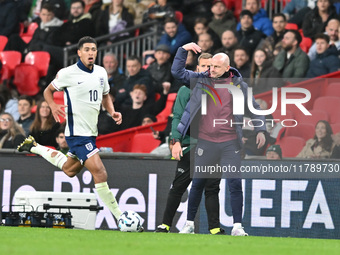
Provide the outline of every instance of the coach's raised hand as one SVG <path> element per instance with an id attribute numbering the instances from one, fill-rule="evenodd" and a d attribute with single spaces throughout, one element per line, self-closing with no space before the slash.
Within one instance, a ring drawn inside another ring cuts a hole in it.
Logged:
<path id="1" fill-rule="evenodd" d="M 182 48 L 186 50 L 186 51 L 190 51 L 191 50 L 195 52 L 197 54 L 201 52 L 201 50 L 200 46 L 199 46 L 195 43 L 191 42 L 193 43 L 189 43 L 182 46 Z"/>

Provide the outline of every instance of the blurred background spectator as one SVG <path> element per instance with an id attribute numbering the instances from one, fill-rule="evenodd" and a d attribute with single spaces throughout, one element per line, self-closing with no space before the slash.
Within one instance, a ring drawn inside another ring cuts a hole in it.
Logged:
<path id="1" fill-rule="evenodd" d="M 278 79 L 272 79 L 275 78 L 279 78 L 282 76 L 277 69 L 272 65 L 272 61 L 268 59 L 267 54 L 264 50 L 260 49 L 255 51 L 252 63 L 251 69 L 249 86 L 253 87 L 253 94 L 258 94 L 270 90 L 274 87 L 282 87 L 284 84 Z"/>
<path id="2" fill-rule="evenodd" d="M 0 35 L 3 35 L 8 37 L 11 35 L 19 32 L 19 24 L 20 20 L 19 19 L 19 11 L 17 2 L 16 2 L 12 0 L 0 0 Z"/>
<path id="3" fill-rule="evenodd" d="M 302 150 L 297 156 L 297 157 L 306 158 L 316 158 L 320 159 L 325 158 L 330 158 L 334 145 L 334 143 L 332 137 L 332 133 L 333 135 L 332 129 L 329 123 L 325 120 L 321 120 L 317 122 L 315 129 L 315 136 L 307 141 L 306 144 Z"/>
<path id="4" fill-rule="evenodd" d="M 271 145 L 271 147 L 270 145 L 266 151 L 266 159 L 273 160 L 282 160 L 282 151 L 280 145 Z"/>
<path id="5" fill-rule="evenodd" d="M 340 66 L 340 60 L 338 57 L 338 52 L 337 48 L 333 45 L 329 45 L 330 40 L 328 35 L 324 34 L 315 34 L 316 54 L 316 58 L 310 62 L 309 68 L 306 77 L 308 78 L 312 78 L 330 73 L 334 72 L 339 70 Z"/>
<path id="6" fill-rule="evenodd" d="M 42 145 L 49 146 L 53 146 L 51 147 L 57 148 L 58 144 L 56 142 L 55 138 L 57 134 L 57 132 L 60 127 L 60 123 L 56 122 L 55 121 L 50 108 L 45 100 L 44 100 L 37 102 L 37 107 L 36 111 L 35 118 L 30 128 L 30 135 L 31 135 L 35 138 L 36 142 Z"/>
<path id="7" fill-rule="evenodd" d="M 302 26 L 303 33 L 305 37 L 308 37 L 314 40 L 314 36 L 319 33 L 323 33 L 327 24 L 329 20 L 334 19 L 340 19 L 339 15 L 337 13 L 332 0 L 318 0 L 314 9 L 309 11 L 305 16 L 304 19 Z"/>
<path id="8" fill-rule="evenodd" d="M 213 15 L 211 22 L 207 25 L 220 37 L 224 31 L 228 29 L 231 30 L 235 30 L 236 28 L 236 22 L 235 18 L 233 14 L 230 10 L 228 10 L 223 0 L 214 0 L 212 3 L 211 11 Z"/>
<path id="9" fill-rule="evenodd" d="M 126 79 L 126 77 L 122 70 L 118 67 L 118 61 L 116 55 L 110 52 L 106 53 L 103 58 L 103 66 L 105 69 L 108 75 L 108 80 L 110 87 L 110 93 L 115 97 L 117 93 L 117 91 L 123 88 L 124 83 Z"/>
<path id="10" fill-rule="evenodd" d="M 25 137 L 25 133 L 23 129 L 20 126 L 14 119 L 12 115 L 8 113 L 4 113 L 0 114 L 0 149 L 11 148 L 17 148 L 18 145 L 23 141 Z"/>
<path id="11" fill-rule="evenodd" d="M 20 126 L 24 129 L 26 137 L 27 136 L 28 136 L 30 131 L 30 127 L 34 120 L 35 114 L 30 111 L 32 111 L 33 103 L 33 99 L 29 96 L 25 95 L 21 95 L 18 99 L 18 111 L 20 115 L 20 116 L 17 122 L 18 122 Z"/>

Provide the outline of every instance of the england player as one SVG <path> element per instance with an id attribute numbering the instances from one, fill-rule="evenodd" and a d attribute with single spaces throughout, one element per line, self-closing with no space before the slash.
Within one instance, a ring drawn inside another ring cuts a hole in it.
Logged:
<path id="1" fill-rule="evenodd" d="M 111 98 L 109 96 L 109 86 L 107 78 L 107 74 L 104 68 L 94 64 L 97 54 L 97 42 L 92 38 L 87 36 L 80 39 L 78 43 L 78 51 L 79 61 L 75 64 L 60 70 L 56 77 L 44 91 L 44 97 L 50 107 L 56 122 L 60 121 L 59 116 L 66 116 L 66 121 L 65 136 L 70 149 L 67 158 L 62 152 L 54 150 L 36 143 L 33 137 L 29 136 L 22 144 L 18 146 L 18 151 L 28 151 L 42 156 L 49 162 L 64 171 L 69 177 L 73 177 L 82 170 L 84 166 L 90 171 L 93 177 L 97 194 L 112 213 L 117 220 L 121 214 L 118 204 L 107 183 L 107 172 L 98 154 L 98 148 L 96 147 L 95 140 L 98 133 L 97 128 L 97 121 L 101 103 L 118 125 L 122 123 L 122 118 L 121 114 L 115 111 Z M 66 104 L 62 105 L 56 104 L 53 100 L 53 92 L 63 90 Z"/>

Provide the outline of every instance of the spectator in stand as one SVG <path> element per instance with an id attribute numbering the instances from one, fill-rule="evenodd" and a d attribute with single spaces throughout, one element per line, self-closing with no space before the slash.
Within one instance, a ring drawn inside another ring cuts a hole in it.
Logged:
<path id="1" fill-rule="evenodd" d="M 119 32 L 134 25 L 134 13 L 132 9 L 127 8 L 124 4 L 124 0 L 112 0 L 111 4 L 103 4 L 101 9 L 103 10 L 99 14 L 94 21 L 95 26 L 96 36 L 100 36 L 109 34 Z M 125 32 L 115 36 L 111 37 L 107 43 L 109 44 L 116 41 L 132 36 L 131 32 Z"/>
<path id="2" fill-rule="evenodd" d="M 297 24 L 299 28 L 301 28 L 304 18 L 304 17 L 310 10 L 314 9 L 316 0 L 291 0 L 290 2 L 286 4 L 285 8 L 282 11 L 288 21 L 288 23 L 292 23 Z"/>
<path id="3" fill-rule="evenodd" d="M 143 118 L 141 125 L 142 126 L 143 126 L 155 123 L 156 121 L 157 123 L 157 119 L 154 115 L 150 114 L 146 114 Z"/>
<path id="4" fill-rule="evenodd" d="M 3 35 L 8 37 L 11 35 L 19 32 L 19 22 L 20 22 L 19 18 L 18 5 L 15 1 L 11 0 L 0 0 L 0 35 Z"/>
<path id="5" fill-rule="evenodd" d="M 3 112 L 5 112 L 11 114 L 15 120 L 18 120 L 20 116 L 19 112 L 18 111 L 18 101 L 15 90 L 10 91 L 8 87 L 6 85 L 2 84 L 0 84 L 0 94 L 3 98 L 4 102 Z"/>
<path id="6" fill-rule="evenodd" d="M 52 38 L 53 42 L 53 45 L 44 45 L 43 50 L 49 52 L 51 57 L 50 64 L 46 80 L 48 84 L 52 80 L 59 69 L 63 67 L 63 47 L 78 43 L 79 39 L 85 36 L 94 36 L 94 27 L 93 23 L 91 19 L 91 14 L 89 13 L 84 14 L 84 9 L 85 5 L 82 0 L 72 0 L 70 10 L 70 19 L 57 29 Z"/>
<path id="7" fill-rule="evenodd" d="M 208 22 L 206 18 L 202 17 L 198 17 L 200 18 L 196 18 L 194 27 L 194 31 L 195 33 L 193 38 L 193 42 L 197 43 L 198 41 L 198 37 L 200 34 L 207 33 L 210 35 L 212 40 L 213 40 L 215 48 L 216 47 L 221 47 L 221 41 L 219 36 L 208 26 Z"/>
<path id="8" fill-rule="evenodd" d="M 15 148 L 20 144 L 23 139 L 25 139 L 25 133 L 24 131 L 17 122 L 16 122 L 11 114 L 5 112 L 5 113 L 0 114 L 0 149 L 6 149 Z"/>
<path id="9" fill-rule="evenodd" d="M 265 155 L 266 148 L 270 145 L 274 144 L 277 140 L 273 137 L 272 137 L 270 133 L 273 128 L 273 117 L 271 114 L 267 115 L 265 115 L 265 125 L 267 130 L 268 131 L 264 133 L 266 140 L 264 145 L 260 148 L 258 148 L 257 141 L 256 142 L 257 133 L 255 130 L 254 125 L 251 124 L 251 118 L 249 114 L 245 114 L 245 125 L 243 125 L 242 130 L 243 135 L 242 139 L 245 156 L 261 156 Z M 259 98 L 254 101 L 260 106 L 261 111 L 262 110 L 268 110 L 268 106 L 267 102 Z"/>
<path id="10" fill-rule="evenodd" d="M 41 8 L 43 5 L 48 4 L 52 6 L 54 10 L 55 15 L 58 19 L 63 20 L 67 18 L 68 10 L 67 12 L 68 8 L 67 9 L 66 4 L 65 0 L 34 0 L 36 1 L 32 1 L 32 20 L 39 23 L 40 22 L 39 19 Z"/>
<path id="11" fill-rule="evenodd" d="M 244 47 L 240 46 L 239 46 L 235 48 L 234 53 L 234 61 L 236 69 L 240 72 L 243 78 L 248 78 L 250 77 L 251 65 L 249 61 L 249 55 L 247 51 Z"/>
<path id="12" fill-rule="evenodd" d="M 103 3 L 102 4 L 102 0 L 83 0 L 85 4 L 84 13 L 90 13 L 92 17 L 92 19 L 94 19 L 93 14 L 100 10 L 101 7 Z"/>
<path id="13" fill-rule="evenodd" d="M 253 17 L 253 25 L 256 29 L 260 31 L 267 36 L 268 36 L 272 35 L 274 31 L 273 29 L 271 20 L 269 19 L 267 14 L 265 10 L 261 8 L 261 1 L 259 0 L 246 0 L 245 7 L 244 5 L 244 10 L 247 10 L 251 12 Z M 237 30 L 240 30 L 242 25 L 241 22 L 237 25 Z M 241 20 L 241 15 L 240 18 Z"/>
<path id="14" fill-rule="evenodd" d="M 98 121 L 97 126 L 98 130 L 98 134 L 101 135 L 112 133 L 117 131 L 120 130 L 120 126 L 116 124 L 115 120 L 114 120 L 110 114 L 105 108 L 103 105 L 101 105 L 100 110 L 98 117 Z M 110 90 L 110 91 L 109 95 L 113 103 L 115 100 L 114 92 Z"/>
<path id="15" fill-rule="evenodd" d="M 30 131 L 30 127 L 34 120 L 35 114 L 30 111 L 32 111 L 33 103 L 33 99 L 29 96 L 25 95 L 21 95 L 18 99 L 18 111 L 20 115 L 20 116 L 17 122 L 24 129 L 26 137 L 28 136 Z"/>
<path id="16" fill-rule="evenodd" d="M 222 33 L 226 30 L 235 30 L 236 27 L 236 23 L 235 18 L 233 14 L 230 10 L 228 10 L 223 0 L 214 0 L 212 4 L 211 11 L 213 13 L 213 17 L 211 22 L 209 23 L 209 27 L 221 38 Z"/>
<path id="17" fill-rule="evenodd" d="M 238 41 L 235 32 L 231 30 L 227 30 L 223 32 L 222 35 L 221 41 L 223 46 L 215 51 L 215 54 L 222 52 L 227 54 L 229 56 L 230 60 L 230 64 L 231 66 L 235 66 L 234 59 L 234 52 L 235 48 L 239 46 L 238 43 Z"/>
<path id="18" fill-rule="evenodd" d="M 121 130 L 141 125 L 143 119 L 146 114 L 151 114 L 155 116 L 161 112 L 164 108 L 166 104 L 167 96 L 171 85 L 163 83 L 163 91 L 161 95 L 160 99 L 153 103 L 146 105 L 144 103 L 147 98 L 147 89 L 145 85 L 141 84 L 136 84 L 130 94 L 132 102 L 132 106 L 123 106 L 118 108 L 122 114 L 122 115 L 126 116 L 124 120 L 121 125 Z"/>
<path id="19" fill-rule="evenodd" d="M 266 36 L 260 31 L 255 29 L 253 25 L 253 13 L 248 10 L 243 10 L 240 14 L 240 19 L 241 29 L 236 32 L 236 34 L 239 45 L 245 47 L 248 51 L 250 57 L 252 58 L 254 52 L 257 47 Z"/>
<path id="20" fill-rule="evenodd" d="M 156 60 L 147 68 L 147 71 L 151 74 L 153 81 L 153 86 L 156 93 L 162 93 L 163 89 L 163 83 L 169 83 L 170 87 L 173 81 L 173 78 L 171 74 L 171 67 L 172 63 L 170 61 L 170 48 L 166 45 L 158 45 L 155 51 L 154 56 Z"/>
<path id="21" fill-rule="evenodd" d="M 332 137 L 332 133 L 333 135 L 332 129 L 329 123 L 325 120 L 321 120 L 317 122 L 315 129 L 315 134 L 314 138 L 310 139 L 306 142 L 306 144 L 302 150 L 297 156 L 299 158 L 313 158 L 317 159 L 330 158 L 332 151 L 334 147 L 334 143 Z"/>
<path id="22" fill-rule="evenodd" d="M 273 15 L 273 20 L 272 25 L 273 23 L 274 32 L 272 35 L 267 37 L 259 47 L 259 48 L 264 49 L 267 53 L 268 58 L 273 59 L 277 56 L 277 55 L 282 49 L 282 42 L 283 36 L 286 31 L 285 27 L 287 23 L 285 15 L 281 13 L 277 13 Z"/>
<path id="23" fill-rule="evenodd" d="M 48 104 L 45 100 L 43 100 L 38 102 L 36 111 L 35 118 L 30 128 L 30 135 L 31 135 L 35 138 L 36 142 L 42 145 L 49 146 L 53 146 L 51 147 L 57 148 L 58 144 L 56 142 L 55 138 L 57 134 L 57 131 L 60 127 L 60 123 L 55 121 L 54 116 L 53 118 L 52 112 Z"/>
<path id="24" fill-rule="evenodd" d="M 108 80 L 110 87 L 110 93 L 115 97 L 117 93 L 123 86 L 126 79 L 126 77 L 124 73 L 118 66 L 118 61 L 115 54 L 109 52 L 104 55 L 103 60 L 103 66 L 105 69 L 108 75 Z"/>
<path id="25" fill-rule="evenodd" d="M 147 90 L 147 101 L 144 103 L 146 104 L 154 102 L 155 94 L 155 90 L 152 84 L 152 76 L 148 71 L 141 68 L 142 66 L 140 60 L 137 56 L 130 56 L 126 62 L 126 69 L 128 73 L 128 77 L 124 83 L 123 88 L 119 89 L 116 96 L 115 101 L 115 107 L 121 107 L 122 105 L 126 105 L 131 106 L 132 102 L 130 94 L 136 84 L 142 84 L 146 86 Z"/>
<path id="26" fill-rule="evenodd" d="M 26 27 L 27 24 L 29 24 L 29 17 L 31 10 L 32 4 L 32 0 L 17 0 L 17 6 L 19 18 L 19 21 L 23 23 Z"/>
<path id="27" fill-rule="evenodd" d="M 337 48 L 333 45 L 329 45 L 330 40 L 328 35 L 324 34 L 317 34 L 315 37 L 316 50 L 317 54 L 316 58 L 310 62 L 309 68 L 306 77 L 311 78 L 327 74 L 333 72 L 338 71 L 340 67 L 340 60 L 338 57 L 338 52 Z"/>
<path id="28" fill-rule="evenodd" d="M 271 145 L 266 151 L 266 159 L 271 160 L 282 160 L 282 151 L 280 145 Z"/>
<path id="29" fill-rule="evenodd" d="M 215 49 L 214 43 L 210 35 L 211 34 L 205 33 L 199 35 L 197 44 L 198 44 L 202 51 L 202 53 L 208 53 L 213 54 L 216 48 Z"/>
<path id="30" fill-rule="evenodd" d="M 282 74 L 282 78 L 286 81 L 296 82 L 296 78 L 301 78 L 305 77 L 307 71 L 309 66 L 309 59 L 306 53 L 302 51 L 302 50 L 299 46 L 302 40 L 301 36 L 299 32 L 295 30 L 287 30 L 283 38 L 282 42 L 282 46 L 283 50 L 277 55 L 272 65 Z"/>
<path id="31" fill-rule="evenodd" d="M 64 23 L 54 15 L 54 7 L 49 4 L 44 4 L 41 9 L 39 16 L 41 20 L 39 26 L 35 31 L 31 40 L 28 44 L 21 38 L 19 34 L 15 34 L 10 37 L 5 49 L 6 50 L 11 50 L 20 51 L 24 60 L 26 54 L 31 51 L 40 51 L 44 49 L 44 45 L 54 44 L 52 38 L 56 30 Z"/>
<path id="32" fill-rule="evenodd" d="M 274 87 L 281 87 L 284 85 L 281 79 L 273 79 L 275 78 L 279 78 L 282 76 L 276 68 L 272 66 L 272 61 L 267 58 L 267 53 L 263 49 L 259 49 L 255 51 L 252 63 L 250 77 L 250 81 L 249 86 L 253 87 L 253 95 L 257 94 L 271 90 Z"/>
<path id="33" fill-rule="evenodd" d="M 178 24 L 178 22 L 173 18 L 167 18 L 164 23 L 164 29 L 165 33 L 161 36 L 160 40 L 157 45 L 165 44 L 169 46 L 171 55 L 174 56 L 178 48 L 187 43 L 191 41 L 191 36 L 190 34 L 182 23 Z"/>
<path id="34" fill-rule="evenodd" d="M 5 106 L 5 99 L 0 93 L 0 113 L 4 112 Z"/>
<path id="35" fill-rule="evenodd" d="M 63 47 L 68 46 L 72 44 L 76 44 L 80 38 L 86 35 L 90 34 L 94 34 L 94 29 L 93 23 L 91 19 L 91 14 L 88 13 L 84 14 L 85 3 L 81 0 L 72 0 L 70 10 L 70 16 L 69 20 L 62 25 L 58 30 L 53 39 L 55 45 Z"/>
<path id="36" fill-rule="evenodd" d="M 338 31 L 340 27 L 340 21 L 336 19 L 333 19 L 329 21 L 325 29 L 325 34 L 329 36 L 330 39 L 329 42 L 330 45 L 334 45 L 339 51 L 340 48 L 339 31 Z M 311 61 L 315 59 L 317 54 L 316 49 L 316 44 L 314 41 L 314 43 L 311 47 L 308 52 L 308 55 Z"/>
<path id="37" fill-rule="evenodd" d="M 334 142 L 334 147 L 332 151 L 331 158 L 334 159 L 340 159 L 340 132 L 337 133 L 332 135 L 332 138 Z"/>
<path id="38" fill-rule="evenodd" d="M 310 11 L 305 15 L 304 20 L 302 26 L 303 33 L 305 37 L 308 37 L 312 39 L 316 34 L 324 32 L 329 20 L 334 19 L 340 19 L 339 15 L 337 13 L 332 0 L 318 0 L 314 9 Z"/>
<path id="39" fill-rule="evenodd" d="M 64 154 L 67 155 L 69 149 L 65 136 L 64 132 L 65 128 L 63 125 L 62 128 L 61 126 L 57 132 L 56 141 L 56 142 L 58 145 L 56 149 L 60 151 Z"/>
<path id="40" fill-rule="evenodd" d="M 163 30 L 165 18 L 173 18 L 175 17 L 175 13 L 173 9 L 170 5 L 167 4 L 167 0 L 156 0 L 156 3 L 149 8 L 148 8 L 147 12 L 144 13 L 143 18 L 143 23 L 154 20 L 158 20 L 157 29 L 157 33 L 160 38 L 161 35 Z"/>
<path id="41" fill-rule="evenodd" d="M 190 32 L 192 35 L 194 32 L 194 28 L 195 20 L 198 18 L 203 18 L 203 17 L 209 20 L 211 19 L 212 15 L 211 11 L 212 1 L 200 0 L 186 0 L 181 2 L 181 4 L 180 9 L 183 14 L 183 22 L 187 28 Z"/>

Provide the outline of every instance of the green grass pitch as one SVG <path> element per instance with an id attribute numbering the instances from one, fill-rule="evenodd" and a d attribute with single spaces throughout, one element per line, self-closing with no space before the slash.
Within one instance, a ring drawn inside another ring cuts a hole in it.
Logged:
<path id="1" fill-rule="evenodd" d="M 101 230 L 54 229 L 36 228 L 6 227 L 0 227 L 0 254 L 9 254 L 14 255 L 18 254 L 31 255 L 66 255 L 70 254 L 79 255 L 90 255 L 95 254 L 102 255 L 109 254 L 136 255 L 141 254 L 154 255 L 173 254 L 171 255 L 184 254 L 204 254 L 208 255 L 213 254 L 233 254 L 262 255 L 267 254 L 274 255 L 299 254 L 297 255 L 330 254 L 338 254 L 340 247 L 340 240 L 318 239 L 288 238 L 260 237 L 233 237 L 228 235 L 222 236 L 205 235 L 201 234 L 190 235 L 158 233 L 147 232 L 141 233 L 125 233 L 117 231 Z"/>

